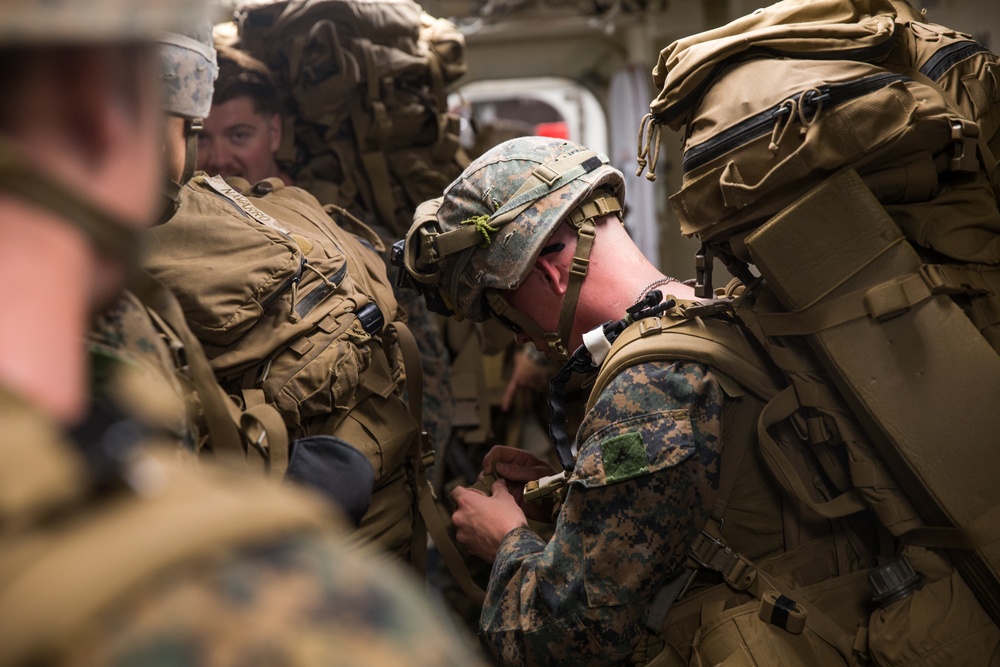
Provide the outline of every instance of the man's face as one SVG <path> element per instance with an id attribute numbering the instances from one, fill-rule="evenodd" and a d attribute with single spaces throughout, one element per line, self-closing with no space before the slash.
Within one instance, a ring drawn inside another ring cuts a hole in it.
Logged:
<path id="1" fill-rule="evenodd" d="M 239 176 L 253 183 L 280 174 L 273 155 L 281 143 L 281 119 L 278 113 L 267 116 L 258 114 L 250 97 L 242 96 L 212 107 L 210 114 L 204 121 L 204 129 L 200 134 L 198 146 L 198 169 L 225 177 Z"/>
<path id="2" fill-rule="evenodd" d="M 553 289 L 552 282 L 542 270 L 536 265 L 517 289 L 504 292 L 503 296 L 511 306 L 539 325 L 543 331 L 549 332 L 557 330 L 563 295 Z M 522 345 L 530 342 L 541 352 L 548 353 L 548 347 L 545 340 L 533 336 L 526 332 L 522 331 L 515 334 L 517 343 Z"/>

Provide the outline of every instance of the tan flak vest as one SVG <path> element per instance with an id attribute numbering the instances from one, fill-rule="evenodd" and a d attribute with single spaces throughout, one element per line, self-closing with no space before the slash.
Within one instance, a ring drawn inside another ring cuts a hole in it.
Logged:
<path id="1" fill-rule="evenodd" d="M 246 479 L 209 466 L 200 471 L 178 461 L 175 447 L 137 449 L 117 483 L 100 487 L 92 481 L 81 452 L 53 423 L 15 396 L 0 387 L 0 647 L 0 665 L 48 664 L 71 652 L 88 625 L 105 612 L 129 603 L 130 597 L 168 571 L 175 573 L 189 567 L 196 572 L 239 548 L 269 543 L 289 535 L 313 533 L 337 524 L 321 501 L 264 480 Z"/>
<path id="2" fill-rule="evenodd" d="M 696 317 L 698 304 L 684 303 L 661 316 L 634 322 L 615 341 L 590 394 L 590 404 L 619 372 L 637 363 L 659 360 L 688 360 L 708 365 L 725 392 L 721 432 L 722 454 L 718 498 L 702 533 L 689 550 L 686 571 L 653 596 L 645 621 L 650 635 L 634 656 L 636 663 L 664 667 L 679 665 L 988 665 L 1000 642 L 1000 632 L 942 552 L 909 545 L 897 551 L 887 530 L 876 523 L 855 492 L 834 497 L 824 476 L 840 467 L 838 485 L 849 484 L 851 472 L 832 446 L 822 462 L 803 445 L 810 430 L 822 427 L 803 412 L 765 430 L 761 425 L 788 390 L 780 373 L 748 331 L 730 318 Z M 903 590 L 899 598 L 875 605 L 868 575 L 899 554 L 921 577 L 918 589 Z M 867 466 L 871 484 L 892 497 L 894 482 L 873 450 L 868 461 L 850 460 L 851 466 Z M 804 502 L 781 488 L 809 483 L 816 500 Z M 822 381 L 814 381 L 814 388 L 821 392 Z"/>

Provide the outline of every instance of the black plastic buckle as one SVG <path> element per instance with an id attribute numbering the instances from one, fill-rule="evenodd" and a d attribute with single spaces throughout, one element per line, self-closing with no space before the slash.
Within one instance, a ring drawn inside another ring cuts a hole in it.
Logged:
<path id="1" fill-rule="evenodd" d="M 385 319 L 377 305 L 373 303 L 368 303 L 355 313 L 360 322 L 364 331 L 370 335 L 376 335 L 380 333 L 385 323 Z"/>

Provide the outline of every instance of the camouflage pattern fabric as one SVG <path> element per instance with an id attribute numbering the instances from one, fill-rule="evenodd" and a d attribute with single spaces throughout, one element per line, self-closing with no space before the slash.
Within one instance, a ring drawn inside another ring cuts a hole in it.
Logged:
<path id="1" fill-rule="evenodd" d="M 567 664 L 596 665 L 631 664 L 630 656 L 645 632 L 643 622 L 652 595 L 668 582 L 684 562 L 686 549 L 705 523 L 718 488 L 722 392 L 712 374 L 702 365 L 683 362 L 649 362 L 628 368 L 609 384 L 579 429 L 580 452 L 552 539 L 547 543 L 525 527 L 506 535 L 495 561 L 480 624 L 481 638 L 503 665 Z"/>
<path id="2" fill-rule="evenodd" d="M 59 428 L 16 395 L 0 387 L 0 455 L 5 493 L 0 499 L 0 519 L 5 527 L 5 553 L 29 557 L 0 559 L 0 605 L 6 609 L 0 635 L 18 628 L 28 638 L 13 648 L 15 656 L 33 656 L 32 660 L 6 661 L 11 645 L 0 642 L 0 664 L 139 666 L 365 665 L 478 666 L 483 661 L 446 621 L 440 609 L 424 595 L 404 569 L 366 551 L 349 547 L 338 523 L 315 498 L 209 465 L 197 470 L 174 460 L 174 449 L 150 442 L 116 442 L 130 450 L 126 460 L 139 464 L 117 484 L 94 488 L 92 459 L 91 442 L 71 445 Z M 64 567 L 46 591 L 35 570 L 71 557 L 75 560 L 70 572 Z M 28 608 L 24 616 L 36 620 L 57 601 L 64 609 L 51 609 L 52 627 L 42 630 L 9 611 Z M 225 519 L 245 525 L 218 538 L 204 529 Z M 131 474 L 143 469 L 159 471 L 151 477 Z M 261 523 L 258 515 L 276 511 Z M 39 590 L 25 589 L 29 581 Z"/>
<path id="3" fill-rule="evenodd" d="M 215 80 L 218 73 L 215 50 L 212 46 L 212 28 L 210 23 L 206 22 L 182 34 L 176 33 L 166 34 L 160 37 L 161 78 L 163 82 L 164 110 L 171 114 L 186 118 L 203 118 L 208 116 L 211 107 Z"/>
<path id="4" fill-rule="evenodd" d="M 87 340 L 90 355 L 92 393 L 98 398 L 112 398 L 118 402 L 130 401 L 127 409 L 142 416 L 144 420 L 175 436 L 178 442 L 194 450 L 200 438 L 204 436 L 186 411 L 185 400 L 195 400 L 190 390 L 186 390 L 172 370 L 177 366 L 166 343 L 152 321 L 145 307 L 133 293 L 125 292 L 117 303 L 96 318 Z M 133 384 L 133 376 L 141 374 L 144 386 L 141 394 L 122 384 Z M 156 399 L 129 401 L 136 395 L 146 396 L 155 391 Z"/>
<path id="5" fill-rule="evenodd" d="M 443 615 L 427 601 L 408 577 L 363 553 L 349 552 L 333 540 L 301 538 L 263 548 L 244 551 L 218 566 L 176 572 L 136 593 L 128 602 L 96 621 L 75 646 L 64 667 L 103 665 L 110 667 L 191 667 L 246 667 L 255 665 L 316 666 L 408 665 L 412 667 L 477 666 L 483 661 L 442 619 Z"/>
<path id="6" fill-rule="evenodd" d="M 609 165 L 607 157 L 571 142 L 542 137 L 524 137 L 500 144 L 477 159 L 446 189 L 436 217 L 442 233 L 474 224 L 483 235 L 482 245 L 467 258 L 463 252 L 441 257 L 441 291 L 447 295 L 463 317 L 476 321 L 490 319 L 481 298 L 486 289 L 507 290 L 517 287 L 527 275 L 552 231 L 596 189 L 605 188 L 622 201 L 624 197 L 624 179 L 621 173 Z M 533 198 L 528 207 L 509 222 L 494 227 L 493 222 L 515 204 L 528 204 L 525 194 L 513 197 L 536 168 L 583 155 L 592 154 L 600 163 L 595 169 L 564 180 L 554 180 L 551 189 L 528 190 Z"/>

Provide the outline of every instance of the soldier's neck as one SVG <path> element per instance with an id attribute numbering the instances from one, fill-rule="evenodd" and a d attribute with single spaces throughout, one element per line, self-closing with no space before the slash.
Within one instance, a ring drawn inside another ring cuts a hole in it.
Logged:
<path id="1" fill-rule="evenodd" d="M 0 260 L 0 283 L 5 286 L 0 317 L 0 383 L 19 394 L 65 425 L 73 425 L 82 419 L 87 407 L 87 370 L 84 337 L 90 322 L 89 305 L 94 258 L 82 234 L 53 215 L 18 200 L 0 195 Z"/>

